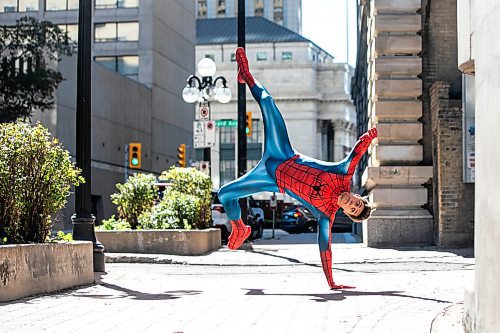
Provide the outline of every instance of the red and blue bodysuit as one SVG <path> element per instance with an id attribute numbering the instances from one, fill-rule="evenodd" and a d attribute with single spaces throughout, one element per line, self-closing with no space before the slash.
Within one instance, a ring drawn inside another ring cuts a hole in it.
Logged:
<path id="1" fill-rule="evenodd" d="M 239 81 L 247 83 L 255 100 L 259 103 L 263 116 L 265 140 L 263 157 L 253 169 L 243 176 L 223 186 L 219 191 L 218 197 L 224 206 L 233 228 L 228 245 L 229 249 L 238 249 L 251 232 L 250 227 L 245 225 L 241 219 L 241 210 L 237 199 L 259 192 L 265 191 L 286 193 L 300 202 L 311 211 L 318 221 L 318 242 L 323 270 L 330 288 L 336 289 L 344 287 L 335 284 L 332 277 L 331 242 L 331 230 L 336 212 L 339 208 L 337 201 L 339 195 L 344 192 L 349 192 L 351 179 L 357 164 L 368 148 L 373 138 L 373 135 L 363 134 L 347 157 L 341 161 L 334 163 L 321 161 L 308 157 L 297 152 L 291 146 L 284 121 L 272 97 L 262 85 L 253 78 L 248 69 L 248 64 L 243 48 L 238 48 L 236 54 L 239 70 Z"/>

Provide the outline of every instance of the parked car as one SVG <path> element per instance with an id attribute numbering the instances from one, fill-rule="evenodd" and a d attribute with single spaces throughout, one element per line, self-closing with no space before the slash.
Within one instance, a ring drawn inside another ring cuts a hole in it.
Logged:
<path id="1" fill-rule="evenodd" d="M 221 237 L 222 243 L 226 244 L 229 236 L 232 230 L 232 226 L 227 215 L 223 206 L 217 196 L 217 192 L 213 192 L 212 195 L 213 199 L 211 207 L 213 224 L 213 228 L 214 227 L 221 229 Z M 252 227 L 252 232 L 249 238 L 251 240 L 257 239 L 262 237 L 264 226 L 264 221 L 263 219 L 264 213 L 262 209 L 257 207 L 252 207 L 252 199 L 250 196 L 247 200 L 248 213 L 247 218 L 247 224 Z"/>
<path id="2" fill-rule="evenodd" d="M 342 209 L 339 209 L 336 214 L 335 220 L 332 227 L 332 232 L 340 232 L 338 233 L 345 232 L 352 232 L 352 220 L 348 217 L 345 214 Z"/>
<path id="3" fill-rule="evenodd" d="M 295 205 L 288 209 L 284 210 L 280 223 L 281 225 L 281 229 L 287 232 L 292 233 L 315 232 L 317 231 L 317 220 L 309 210 L 302 205 Z"/>

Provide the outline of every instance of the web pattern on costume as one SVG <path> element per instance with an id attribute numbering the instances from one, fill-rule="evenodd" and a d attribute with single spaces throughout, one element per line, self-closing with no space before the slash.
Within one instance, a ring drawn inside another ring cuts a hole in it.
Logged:
<path id="1" fill-rule="evenodd" d="M 326 171 L 296 162 L 300 155 L 295 156 L 279 165 L 276 171 L 276 177 L 279 190 L 283 193 L 286 188 L 299 196 L 314 207 L 323 213 L 331 220 L 335 217 L 335 213 L 339 208 L 337 201 L 338 195 L 343 192 L 348 192 L 350 188 L 351 175 L 342 175 Z"/>

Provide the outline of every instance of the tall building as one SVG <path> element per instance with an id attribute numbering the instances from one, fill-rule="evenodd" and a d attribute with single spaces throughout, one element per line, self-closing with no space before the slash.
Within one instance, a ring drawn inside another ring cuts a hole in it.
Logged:
<path id="1" fill-rule="evenodd" d="M 302 30 L 302 0 L 246 0 L 245 16 L 250 16 L 263 17 L 287 28 L 295 32 L 300 34 Z M 239 0 L 197 0 L 197 18 L 201 19 L 210 18 L 225 18 L 237 16 L 238 10 L 237 5 Z"/>
<path id="2" fill-rule="evenodd" d="M 446 247 L 459 247 L 472 245 L 474 223 L 473 208 L 474 188 L 472 175 L 474 171 L 467 159 L 473 151 L 463 143 L 470 139 L 468 132 L 463 130 L 462 87 L 462 78 L 457 66 L 457 26 L 456 17 L 447 13 L 457 11 L 456 0 L 446 0 L 435 2 L 425 0 L 377 1 L 359 0 L 359 42 L 357 66 L 353 87 L 353 97 L 357 109 L 360 134 L 369 126 L 376 126 L 379 131 L 379 138 L 372 148 L 370 156 L 360 163 L 360 181 L 363 191 L 368 194 L 377 208 L 369 222 L 363 225 L 364 242 L 373 246 L 404 245 L 436 245 Z"/>
<path id="3" fill-rule="evenodd" d="M 246 51 L 252 73 L 271 93 L 284 118 L 292 146 L 303 154 L 322 160 L 333 161 L 341 160 L 356 141 L 356 119 L 355 110 L 350 95 L 350 85 L 353 69 L 346 64 L 334 62 L 332 56 L 316 44 L 296 33 L 262 17 L 249 17 L 246 21 L 247 36 L 246 43 Z M 196 61 L 209 57 L 215 61 L 217 68 L 216 76 L 222 75 L 226 78 L 233 93 L 233 100 L 229 104 L 211 103 L 212 118 L 218 121 L 218 141 L 211 154 L 212 176 L 216 188 L 236 178 L 237 154 L 235 150 L 237 109 L 237 67 L 235 56 L 237 44 L 237 18 L 221 18 L 219 19 L 197 19 L 197 32 Z M 258 105 L 248 91 L 247 96 L 247 111 L 252 113 L 252 135 L 248 137 L 247 169 L 249 170 L 261 159 L 264 139 L 262 116 Z"/>
<path id="4" fill-rule="evenodd" d="M 116 191 L 115 184 L 124 181 L 125 165 L 125 146 L 132 141 L 142 143 L 142 161 L 140 171 L 158 174 L 176 163 L 176 148 L 181 143 L 192 142 L 192 123 L 194 116 L 191 108 L 182 100 L 181 93 L 186 77 L 194 71 L 195 47 L 195 1 L 171 0 L 94 0 L 92 36 L 93 40 L 92 95 L 92 200 L 94 213 L 99 220 L 117 212 L 110 200 L 110 194 Z M 56 106 L 51 112 L 35 113 L 34 121 L 40 121 L 56 136 L 60 139 L 73 156 L 75 152 L 76 92 L 76 55 L 59 62 L 58 67 L 65 79 L 60 85 L 56 94 Z M 0 0 L 0 25 L 13 25 L 16 19 L 26 15 L 50 21 L 64 29 L 73 40 L 77 39 L 78 0 Z M 67 229 L 71 227 L 69 218 L 74 212 L 71 199 L 61 218 L 58 227 Z"/>

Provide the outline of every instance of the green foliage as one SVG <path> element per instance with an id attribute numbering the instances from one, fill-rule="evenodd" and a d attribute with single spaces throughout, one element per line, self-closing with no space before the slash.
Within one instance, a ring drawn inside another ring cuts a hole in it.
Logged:
<path id="1" fill-rule="evenodd" d="M 102 224 L 95 229 L 99 230 L 131 230 L 131 226 L 130 225 L 127 221 L 123 219 L 119 219 L 117 220 L 113 214 L 109 219 L 105 220 L 102 220 Z"/>
<path id="2" fill-rule="evenodd" d="M 176 191 L 168 191 L 161 201 L 149 212 L 142 214 L 139 220 L 140 229 L 191 229 L 192 222 L 199 218 L 198 208 L 199 206 L 199 199 L 191 195 L 180 193 Z"/>
<path id="3" fill-rule="evenodd" d="M 66 234 L 62 231 L 58 231 L 56 235 L 50 237 L 50 235 L 47 240 L 49 242 L 72 242 L 73 240 L 72 233 L 68 233 Z"/>
<path id="4" fill-rule="evenodd" d="M 154 184 L 156 180 L 155 176 L 151 174 L 141 174 L 137 173 L 130 177 L 125 184 L 118 184 L 116 185 L 118 192 L 111 195 L 111 200 L 117 207 L 119 217 L 129 223 L 132 229 L 136 229 L 138 225 L 138 218 L 143 212 L 151 210 L 157 197 L 157 193 Z"/>
<path id="5" fill-rule="evenodd" d="M 193 228 L 197 229 L 201 229 L 209 227 L 211 211 L 210 209 L 212 185 L 210 177 L 194 168 L 183 168 L 171 167 L 168 171 L 164 171 L 159 178 L 172 183 L 165 194 L 164 200 L 171 202 L 169 208 L 175 212 L 179 221 L 187 219 Z"/>
<path id="6" fill-rule="evenodd" d="M 0 124 L 0 239 L 7 238 L 8 242 L 13 244 L 34 242 L 39 243 L 45 242 L 50 231 L 51 225 L 51 215 L 65 206 L 67 197 L 70 193 L 70 186 L 78 185 L 84 181 L 71 159 L 68 151 L 64 150 L 58 140 L 51 137 L 49 132 L 40 123 L 33 127 L 27 124 L 16 123 L 18 124 Z"/>
<path id="7" fill-rule="evenodd" d="M 63 78 L 60 72 L 54 69 L 63 56 L 70 56 L 72 52 L 72 47 L 66 34 L 58 26 L 46 21 L 40 21 L 30 17 L 25 17 L 16 21 L 16 26 L 0 26 L 0 122 L 12 122 L 18 119 L 24 120 L 29 119 L 35 110 L 45 111 L 52 109 L 55 101 L 54 93 Z"/>

